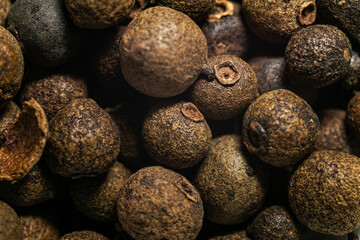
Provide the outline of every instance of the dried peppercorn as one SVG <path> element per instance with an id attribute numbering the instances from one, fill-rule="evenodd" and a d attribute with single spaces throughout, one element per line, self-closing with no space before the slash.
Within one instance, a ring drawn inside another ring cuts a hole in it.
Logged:
<path id="1" fill-rule="evenodd" d="M 108 238 L 98 233 L 93 231 L 84 230 L 82 231 L 77 231 L 70 233 L 67 234 L 61 237 L 59 240 L 109 240 Z"/>
<path id="2" fill-rule="evenodd" d="M 16 240 L 23 240 L 23 232 L 21 223 L 19 218 L 15 211 L 9 205 L 4 202 L 0 201 L 0 239 L 5 240 L 9 239 Z"/>

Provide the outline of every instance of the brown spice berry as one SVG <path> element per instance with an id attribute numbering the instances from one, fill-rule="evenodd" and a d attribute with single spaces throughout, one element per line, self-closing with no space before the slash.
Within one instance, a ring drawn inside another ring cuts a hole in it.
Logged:
<path id="1" fill-rule="evenodd" d="M 83 230 L 85 231 L 77 231 L 70 233 L 67 234 L 61 237 L 59 240 L 109 240 L 108 238 L 98 233 L 91 231 Z"/>
<path id="2" fill-rule="evenodd" d="M 198 190 L 204 203 L 205 217 L 212 222 L 220 224 L 238 224 L 245 221 L 258 211 L 264 201 L 268 176 L 262 162 L 251 157 L 243 152 L 244 150 L 240 137 L 236 135 L 225 135 L 212 140 L 211 149 L 199 168 L 194 178 L 194 185 Z"/>
<path id="3" fill-rule="evenodd" d="M 49 125 L 50 135 L 47 146 L 46 157 L 47 164 L 51 171 L 65 177 L 77 178 L 89 176 L 95 176 L 105 172 L 110 168 L 116 159 L 120 150 L 120 134 L 118 128 L 111 118 L 108 113 L 98 106 L 95 101 L 89 98 L 79 98 L 71 101 L 66 107 L 62 109 L 50 120 Z"/>
<path id="4" fill-rule="evenodd" d="M 194 20 L 197 21 L 204 19 L 210 12 L 214 6 L 215 0 L 189 0 L 185 1 L 171 0 L 153 0 L 154 3 L 158 5 L 168 7 L 184 13 Z"/>
<path id="5" fill-rule="evenodd" d="M 17 104 L 15 102 L 11 101 L 10 102 L 0 109 L 0 140 L 1 146 L 5 141 L 6 140 L 3 134 L 5 130 L 9 128 L 16 120 L 21 110 Z"/>
<path id="6" fill-rule="evenodd" d="M 300 97 L 288 90 L 284 89 L 279 89 L 265 93 L 254 101 L 247 110 L 244 116 L 242 133 L 244 143 L 249 151 L 257 156 L 264 161 L 275 166 L 288 166 L 296 163 L 302 159 L 307 154 L 313 150 L 319 134 L 319 130 L 320 126 L 318 117 L 309 105 Z"/>
<path id="7" fill-rule="evenodd" d="M 41 105 L 45 112 L 48 119 L 49 120 L 61 109 L 65 107 L 73 99 L 78 98 L 82 98 L 87 97 L 87 89 L 85 81 L 82 79 L 70 74 L 49 74 L 49 75 L 41 77 L 30 82 L 27 82 L 24 87 L 20 94 L 20 102 L 26 101 L 33 98 Z"/>
<path id="8" fill-rule="evenodd" d="M 198 192 L 184 176 L 159 166 L 155 166 L 141 169 L 130 177 L 121 188 L 117 205 L 117 211 L 120 222 L 127 233 L 134 238 L 138 240 L 173 239 L 179 239 L 195 240 L 202 226 L 204 211 L 202 201 Z"/>
<path id="9" fill-rule="evenodd" d="M 23 227 L 23 231 L 24 239 L 22 240 L 58 240 L 60 236 L 58 227 L 54 223 L 50 216 L 42 212 L 33 210 L 20 215 L 20 220 Z"/>
<path id="10" fill-rule="evenodd" d="M 56 178 L 49 173 L 46 169 L 41 168 L 36 164 L 32 169 L 24 178 L 17 182 L 13 184 L 5 182 L 0 182 L 0 198 L 10 204 L 17 206 L 33 206 L 39 204 L 55 197 L 57 192 L 57 182 Z"/>
<path id="11" fill-rule="evenodd" d="M 116 25 L 120 23 L 126 19 L 135 4 L 135 0 L 115 0 L 111 1 L 103 0 L 94 1 L 88 0 L 65 0 L 66 6 L 75 25 L 81 28 L 94 29 L 101 29 Z"/>
<path id="12" fill-rule="evenodd" d="M 11 6 L 11 0 L 0 0 L 0 25 L 3 26 L 5 25 L 5 22 L 7 18 L 7 16 L 10 10 Z"/>
<path id="13" fill-rule="evenodd" d="M 33 99 L 23 103 L 23 109 L 16 120 L 8 129 L 3 132 L 4 137 L 6 139 L 0 150 L 0 181 L 5 180 L 5 181 L 16 182 L 25 177 L 41 158 L 48 135 L 48 122 L 45 113 L 39 104 Z"/>
<path id="14" fill-rule="evenodd" d="M 360 95 L 359 93 L 352 97 L 352 98 L 348 104 L 347 108 L 346 117 L 346 122 L 347 126 L 352 134 L 356 136 L 359 136 L 360 134 Z"/>
<path id="15" fill-rule="evenodd" d="M 209 240 L 251 240 L 249 236 L 247 234 L 245 230 L 244 230 L 242 231 L 241 231 L 229 234 L 222 236 L 213 237 L 208 239 Z"/>
<path id="16" fill-rule="evenodd" d="M 0 108 L 4 106 L 8 102 L 15 97 L 20 87 L 24 71 L 24 61 L 20 45 L 12 34 L 7 30 L 4 27 L 0 26 L 0 66 L 2 66 L 2 69 L 0 73 Z"/>
<path id="17" fill-rule="evenodd" d="M 158 6 L 146 9 L 138 15 L 129 25 L 124 35 L 120 47 L 121 53 L 121 67 L 126 81 L 133 87 L 144 94 L 155 97 L 171 97 L 183 93 L 196 79 L 200 73 L 201 67 L 205 64 L 207 56 L 207 45 L 205 37 L 200 28 L 186 15 L 170 8 Z"/>
<path id="18" fill-rule="evenodd" d="M 256 76 L 250 65 L 241 59 L 231 55 L 218 55 L 209 59 L 208 66 L 213 74 L 209 74 L 209 76 L 200 75 L 200 77 L 193 85 L 191 89 L 191 97 L 192 101 L 207 118 L 215 120 L 225 120 L 235 117 L 245 110 L 258 96 L 258 86 Z"/>
<path id="19" fill-rule="evenodd" d="M 216 3 L 216 6 L 210 15 L 208 19 L 201 24 L 201 30 L 203 31 L 207 41 L 208 51 L 208 57 L 212 57 L 216 55 L 234 55 L 240 58 L 245 57 L 250 45 L 248 34 L 248 31 L 241 15 L 240 3 L 235 2 L 226 0 L 224 1 L 220 1 L 219 0 L 220 4 Z M 223 9 L 223 5 L 225 5 L 225 10 Z"/>
<path id="20" fill-rule="evenodd" d="M 360 194 L 359 190 L 360 180 L 360 159 L 351 154 L 335 151 L 316 151 L 305 160 L 302 163 L 294 173 L 289 182 L 289 201 L 292 209 L 298 220 L 312 230 L 322 233 L 337 235 L 342 235 L 353 231 L 360 226 L 360 217 L 359 213 L 360 209 Z"/>
<path id="21" fill-rule="evenodd" d="M 23 232 L 19 217 L 17 215 L 15 211 L 8 205 L 4 202 L 0 201 L 0 239 L 3 240 L 23 240 Z"/>
<path id="22" fill-rule="evenodd" d="M 342 31 L 335 27 L 330 25 L 314 25 L 301 30 L 292 36 L 287 45 L 285 51 L 285 59 L 287 72 L 291 81 L 298 84 L 316 88 L 325 87 L 345 78 L 350 72 L 350 64 L 352 51 L 350 42 L 346 35 Z"/>
<path id="23" fill-rule="evenodd" d="M 322 112 L 320 119 L 320 134 L 318 140 L 316 144 L 316 150 L 334 150 L 346 152 L 350 153 L 350 147 L 349 143 L 345 124 L 346 112 L 345 110 L 337 109 L 327 109 Z"/>
<path id="24" fill-rule="evenodd" d="M 126 179 L 130 177 L 131 173 L 124 165 L 116 161 L 114 164 L 106 174 L 91 178 L 83 178 L 75 180 L 70 183 L 70 193 L 75 205 L 83 214 L 96 221 L 102 221 L 111 222 L 117 220 L 116 211 L 116 204 L 119 192 Z"/>
<path id="25" fill-rule="evenodd" d="M 350 90 L 360 91 L 360 56 L 358 52 L 353 50 L 352 53 L 352 55 L 350 63 L 350 75 L 344 80 L 343 85 L 346 89 L 352 89 Z"/>
<path id="26" fill-rule="evenodd" d="M 295 220 L 288 210 L 284 207 L 280 206 L 272 206 L 267 208 L 258 214 L 248 228 L 249 235 L 256 240 L 276 240 L 280 239 L 285 240 L 300 240 L 300 230 Z"/>
<path id="27" fill-rule="evenodd" d="M 245 20 L 252 31 L 259 37 L 265 40 L 276 43 L 286 43 L 292 34 L 304 27 L 313 23 L 316 17 L 316 7 L 315 0 L 291 0 L 293 1 L 285 0 L 243 0 L 242 4 Z"/>
<path id="28" fill-rule="evenodd" d="M 177 169 L 187 168 L 193 166 L 203 159 L 209 150 L 212 133 L 207 123 L 202 114 L 193 103 L 180 101 L 175 103 L 170 102 L 156 106 L 149 112 L 144 121 L 142 131 L 144 146 L 151 157 L 157 162 Z"/>

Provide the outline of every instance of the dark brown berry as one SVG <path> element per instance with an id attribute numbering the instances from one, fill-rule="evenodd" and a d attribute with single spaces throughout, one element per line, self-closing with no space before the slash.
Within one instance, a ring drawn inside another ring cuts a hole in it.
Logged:
<path id="1" fill-rule="evenodd" d="M 119 192 L 126 179 L 130 177 L 131 173 L 124 165 L 116 161 L 114 164 L 106 174 L 100 176 L 89 178 L 83 178 L 75 180 L 70 183 L 70 193 L 76 207 L 85 215 L 96 221 L 102 221 L 111 222 L 117 220 L 116 209 L 116 204 Z"/>
<path id="2" fill-rule="evenodd" d="M 346 112 L 345 110 L 337 109 L 329 109 L 322 111 L 320 119 L 320 134 L 318 140 L 316 144 L 316 150 L 335 150 L 350 153 L 350 147 L 347 133 L 345 124 Z"/>
<path id="3" fill-rule="evenodd" d="M 51 216 L 46 213 L 39 211 L 34 210 L 30 210 L 23 214 L 20 214 L 20 219 L 23 229 L 24 240 L 58 240 L 60 236 L 59 230 L 58 226 L 54 222 Z"/>
<path id="4" fill-rule="evenodd" d="M 0 182 L 0 198 L 10 204 L 17 206 L 33 206 L 39 204 L 55 197 L 57 193 L 57 179 L 49 173 L 47 169 L 42 168 L 37 165 L 35 165 L 29 173 L 22 179 L 14 184 L 5 182 Z"/>
<path id="5" fill-rule="evenodd" d="M 154 3 L 158 5 L 168 7 L 173 9 L 184 13 L 196 21 L 202 20 L 203 19 L 208 15 L 214 6 L 215 0 L 189 0 L 185 1 L 171 0 L 153 0 Z"/>
<path id="6" fill-rule="evenodd" d="M 350 42 L 346 35 L 342 31 L 335 27 L 330 25 L 314 25 L 301 30 L 292 36 L 287 45 L 285 52 L 285 59 L 287 72 L 291 81 L 297 84 L 318 88 L 327 86 L 345 78 L 350 72 L 350 64 L 352 51 Z"/>
<path id="7" fill-rule="evenodd" d="M 130 177 L 121 188 L 117 205 L 117 211 L 120 222 L 127 233 L 134 238 L 138 240 L 173 239 L 179 239 L 195 240 L 202 226 L 203 218 L 203 204 L 199 194 L 197 191 L 186 178 L 179 174 L 159 166 L 142 168 Z"/>
<path id="8" fill-rule="evenodd" d="M 276 43 L 286 43 L 291 36 L 293 34 L 300 29 L 314 23 L 316 16 L 316 7 L 315 0 L 291 0 L 293 1 L 285 0 L 243 0 L 242 4 L 245 20 L 252 31 L 259 37 L 265 40 Z"/>
<path id="9" fill-rule="evenodd" d="M 116 159 L 120 150 L 120 134 L 116 125 L 107 112 L 106 112 L 96 104 L 96 102 L 88 98 L 79 98 L 71 101 L 67 106 L 62 109 L 50 120 L 49 125 L 50 135 L 47 146 L 46 157 L 47 164 L 52 171 L 65 177 L 78 178 L 88 176 L 95 176 L 105 172 L 110 168 Z"/>
<path id="10" fill-rule="evenodd" d="M 241 59 L 231 55 L 218 55 L 209 59 L 207 68 L 208 67 L 213 74 L 209 74 L 208 76 L 200 75 L 200 77 L 193 85 L 191 89 L 191 97 L 192 101 L 207 118 L 215 120 L 223 120 L 232 118 L 237 116 L 247 108 L 258 96 L 258 86 L 256 76 L 250 65 Z"/>
<path id="11" fill-rule="evenodd" d="M 121 52 L 121 65 L 122 71 L 127 82 L 133 87 L 144 94 L 155 97 L 171 97 L 183 93 L 196 79 L 200 73 L 202 66 L 206 63 L 207 55 L 207 45 L 205 37 L 200 28 L 189 17 L 182 13 L 167 7 L 153 7 L 145 10 L 138 15 L 129 25 L 124 35 L 120 46 Z"/>
<path id="12" fill-rule="evenodd" d="M 344 80 L 343 85 L 346 89 L 352 89 L 350 90 L 360 91 L 360 56 L 358 52 L 353 50 L 352 53 L 352 55 L 350 63 L 350 72 L 349 77 L 348 77 Z"/>
<path id="13" fill-rule="evenodd" d="M 77 231 L 70 233 L 67 234 L 61 237 L 59 240 L 109 240 L 108 238 L 98 233 L 91 231 L 86 230 L 82 231 Z"/>
<path id="14" fill-rule="evenodd" d="M 248 235 L 245 230 L 243 231 L 241 231 L 229 234 L 226 235 L 213 237 L 208 239 L 209 240 L 251 240 L 249 236 Z"/>
<path id="15" fill-rule="evenodd" d="M 125 20 L 131 11 L 135 3 L 135 0 L 123 0 L 107 1 L 103 0 L 99 1 L 83 0 L 65 0 L 66 6 L 75 25 L 81 28 L 92 29 L 101 29 L 113 26 L 118 24 Z"/>
<path id="16" fill-rule="evenodd" d="M 276 240 L 280 239 L 285 240 L 300 240 L 300 230 L 294 218 L 286 208 L 281 206 L 272 206 L 267 208 L 258 214 L 248 228 L 249 235 L 255 240 Z"/>
<path id="17" fill-rule="evenodd" d="M 65 107 L 72 100 L 76 98 L 83 98 L 87 97 L 87 87 L 84 79 L 75 76 L 70 74 L 51 74 L 44 76 L 40 77 L 31 82 L 27 82 L 24 87 L 20 94 L 20 102 L 27 101 L 33 98 L 41 105 L 45 112 L 48 119 L 49 120 L 61 109 Z"/>
<path id="18" fill-rule="evenodd" d="M 12 4 L 10 0 L 0 0 L 0 25 L 4 26 L 9 12 Z"/>
<path id="19" fill-rule="evenodd" d="M 290 180 L 289 187 L 289 200 L 292 210 L 299 221 L 312 230 L 322 233 L 337 235 L 343 235 L 353 231 L 360 226 L 360 215 L 358 214 L 360 210 L 360 194 L 359 190 L 360 180 L 360 159 L 351 154 L 335 151 L 316 151 L 305 160 L 302 163 L 294 173 Z"/>
<path id="20" fill-rule="evenodd" d="M 283 89 L 279 89 L 265 93 L 254 101 L 247 110 L 244 116 L 242 133 L 244 143 L 249 151 L 257 156 L 264 161 L 275 166 L 288 166 L 298 162 L 314 149 L 319 133 L 320 126 L 318 117 L 309 105 L 300 97 L 288 90 Z"/>
<path id="21" fill-rule="evenodd" d="M 250 42 L 249 41 L 248 31 L 241 15 L 240 4 L 236 2 L 225 0 L 227 1 L 220 1 L 220 4 L 216 3 L 214 10 L 211 13 L 206 21 L 201 24 L 201 29 L 204 33 L 207 40 L 208 52 L 208 57 L 212 57 L 216 55 L 234 55 L 240 58 L 244 58 L 248 51 Z"/>
<path id="22" fill-rule="evenodd" d="M 194 177 L 194 185 L 198 190 L 204 203 L 205 218 L 215 223 L 222 224 L 238 224 L 247 220 L 258 211 L 263 204 L 267 187 L 267 173 L 262 162 L 253 158 L 245 153 L 244 148 L 238 135 L 225 135 L 212 140 L 210 151 L 200 166 Z"/>
<path id="23" fill-rule="evenodd" d="M 2 68 L 0 75 L 0 108 L 2 107 L 12 99 L 13 99 L 18 92 L 22 81 L 24 70 L 24 61 L 20 45 L 12 34 L 7 30 L 4 27 L 0 26 L 0 64 Z"/>
<path id="24" fill-rule="evenodd" d="M 0 239 L 3 240 L 23 240 L 23 231 L 21 223 L 19 218 L 15 211 L 8 205 L 4 202 L 0 201 Z"/>
<path id="25" fill-rule="evenodd" d="M 349 103 L 348 104 L 346 114 L 346 123 L 352 135 L 359 136 L 360 134 L 360 95 L 359 93 L 352 97 Z"/>
<path id="26" fill-rule="evenodd" d="M 157 162 L 173 168 L 181 169 L 190 167 L 195 165 L 205 157 L 210 147 L 210 143 L 212 136 L 211 131 L 203 115 L 193 103 L 181 101 L 174 103 L 167 103 L 158 105 L 151 110 L 145 118 L 143 125 L 142 132 L 144 147 L 152 158 Z"/>

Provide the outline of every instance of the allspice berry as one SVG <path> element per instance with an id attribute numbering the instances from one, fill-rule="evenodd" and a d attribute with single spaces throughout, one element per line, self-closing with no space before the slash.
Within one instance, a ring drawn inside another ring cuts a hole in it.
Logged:
<path id="1" fill-rule="evenodd" d="M 348 77 L 343 81 L 343 85 L 346 89 L 350 89 L 356 91 L 360 91 L 360 56 L 358 52 L 353 50 L 352 53 L 352 55 L 350 63 L 350 72 L 349 77 Z"/>
<path id="2" fill-rule="evenodd" d="M 173 9 L 184 13 L 194 20 L 199 21 L 205 18 L 210 12 L 214 6 L 215 0 L 189 0 L 185 1 L 171 0 L 153 0 L 154 3 L 161 6 L 168 7 Z"/>
<path id="3" fill-rule="evenodd" d="M 248 235 L 245 230 L 233 233 L 231 233 L 226 235 L 213 237 L 208 239 L 209 240 L 251 240 L 251 239 Z"/>
<path id="4" fill-rule="evenodd" d="M 195 188 L 186 178 L 179 174 L 159 166 L 141 168 L 129 178 L 121 188 L 117 205 L 117 213 L 121 224 L 126 232 L 135 239 L 140 240 L 173 239 L 180 239 L 195 240 L 202 226 L 204 210 L 202 201 L 199 194 Z"/>
<path id="5" fill-rule="evenodd" d="M 318 117 L 310 106 L 300 97 L 288 90 L 284 89 L 279 89 L 265 93 L 255 100 L 249 107 L 244 116 L 242 133 L 244 143 L 249 151 L 257 156 L 265 162 L 278 167 L 293 165 L 303 159 L 309 153 L 314 150 L 315 144 L 319 135 L 320 126 Z"/>
<path id="6" fill-rule="evenodd" d="M 348 137 L 345 121 L 346 115 L 346 111 L 341 109 L 326 109 L 321 112 L 320 119 L 320 134 L 318 140 L 316 144 L 316 150 L 335 150 L 350 153 L 350 143 Z"/>
<path id="7" fill-rule="evenodd" d="M 11 1 L 12 0 L 0 0 L 0 25 L 3 26 L 5 25 L 5 22 L 7 18 L 9 12 L 12 4 Z"/>
<path id="8" fill-rule="evenodd" d="M 60 232 L 58 226 L 54 222 L 51 216 L 41 211 L 31 210 L 23 214 L 20 214 L 20 220 L 23 230 L 24 240 L 58 240 L 60 236 Z"/>
<path id="9" fill-rule="evenodd" d="M 247 108 L 258 96 L 258 87 L 256 75 L 250 65 L 238 57 L 231 55 L 218 55 L 209 59 L 207 66 L 212 73 L 206 76 L 201 74 L 199 78 L 193 85 L 190 91 L 192 101 L 207 118 L 214 120 L 226 120 L 237 116 Z"/>
<path id="10" fill-rule="evenodd" d="M 287 72 L 291 81 L 297 84 L 317 88 L 328 86 L 347 77 L 350 72 L 350 64 L 352 51 L 350 42 L 347 36 L 340 30 L 334 26 L 328 25 L 313 25 L 299 31 L 290 38 L 285 50 L 285 59 Z"/>
<path id="11" fill-rule="evenodd" d="M 131 173 L 124 165 L 118 162 L 115 162 L 108 172 L 100 176 L 89 178 L 82 178 L 74 180 L 69 184 L 71 198 L 78 210 L 90 218 L 96 221 L 100 221 L 111 222 L 117 220 L 116 209 L 116 204 L 119 192 L 126 179 L 130 177 Z"/>
<path id="12" fill-rule="evenodd" d="M 10 204 L 16 206 L 33 206 L 54 198 L 57 193 L 57 181 L 56 177 L 52 175 L 46 168 L 35 165 L 27 175 L 22 179 L 14 184 L 6 182 L 0 182 L 0 198 Z"/>
<path id="13" fill-rule="evenodd" d="M 240 136 L 236 135 L 223 135 L 212 140 L 211 144 L 211 148 L 204 161 L 200 164 L 199 168 L 194 177 L 194 184 L 204 202 L 205 218 L 217 224 L 237 224 L 242 223 L 247 220 L 258 211 L 263 204 L 267 187 L 268 174 L 262 162 L 245 153 L 243 144 L 241 142 Z"/>
<path id="14" fill-rule="evenodd" d="M 203 31 L 207 41 L 208 51 L 208 57 L 212 57 L 216 55 L 234 55 L 240 58 L 244 58 L 246 55 L 250 46 L 250 42 L 248 30 L 242 17 L 240 4 L 236 2 L 228 0 L 216 2 L 215 7 L 206 20 L 200 23 L 201 29 Z"/>
<path id="15" fill-rule="evenodd" d="M 24 70 L 24 61 L 20 45 L 14 36 L 7 30 L 4 27 L 0 26 L 0 65 L 3 66 L 0 75 L 0 108 L 2 107 L 12 99 L 13 99 L 18 92 L 22 81 Z"/>
<path id="16" fill-rule="evenodd" d="M 242 6 L 245 19 L 247 24 L 254 33 L 259 37 L 265 40 L 275 43 L 286 43 L 291 36 L 293 34 L 300 29 L 314 23 L 316 16 L 316 7 L 315 0 L 242 0 Z"/>
<path id="17" fill-rule="evenodd" d="M 20 222 L 20 220 L 14 209 L 4 202 L 0 201 L 0 240 L 23 240 L 23 233 L 22 226 Z"/>
<path id="18" fill-rule="evenodd" d="M 135 3 L 135 0 L 117 0 L 113 1 L 101 0 L 96 1 L 86 0 L 65 0 L 66 6 L 75 25 L 81 28 L 92 29 L 102 29 L 116 25 L 120 23 L 125 20 L 131 11 Z"/>
<path id="19" fill-rule="evenodd" d="M 59 240 L 109 240 L 108 238 L 98 233 L 93 231 L 84 230 L 82 231 L 77 231 L 70 233 L 67 234 L 61 237 Z"/>
<path id="20" fill-rule="evenodd" d="M 289 202 L 292 210 L 299 221 L 312 230 L 322 233 L 336 235 L 343 235 L 352 232 L 360 226 L 360 215 L 358 214 L 360 210 L 360 193 L 359 189 L 360 181 L 360 159 L 353 155 L 346 153 L 335 151 L 324 151 L 316 151 L 301 163 L 292 176 L 289 183 Z"/>
<path id="21" fill-rule="evenodd" d="M 267 208 L 259 213 L 248 227 L 248 231 L 250 236 L 255 240 L 276 240 L 280 239 L 285 240 L 300 240 L 300 230 L 297 223 L 295 219 L 289 211 L 285 207 L 276 205 Z"/>
<path id="22" fill-rule="evenodd" d="M 360 133 L 360 95 L 359 93 L 352 97 L 349 103 L 348 104 L 346 112 L 346 124 L 349 129 L 349 132 L 354 135 L 359 137 Z"/>
<path id="23" fill-rule="evenodd" d="M 80 53 L 81 47 L 83 43 L 82 38 L 83 33 L 76 29 L 68 16 L 64 1 L 52 0 L 16 0 L 11 7 L 8 17 L 8 28 L 16 37 L 19 41 L 27 58 L 32 62 L 45 67 L 55 67 L 71 60 Z"/>
<path id="24" fill-rule="evenodd" d="M 137 90 L 146 95 L 157 97 L 171 97 L 183 93 L 186 89 L 190 87 L 200 74 L 201 68 L 206 62 L 207 56 L 207 46 L 206 39 L 201 30 L 194 21 L 184 14 L 170 8 L 158 6 L 146 9 L 139 14 L 135 18 L 128 26 L 120 45 L 121 57 L 121 68 L 126 81 Z"/>
<path id="25" fill-rule="evenodd" d="M 174 168 L 181 169 L 191 167 L 195 165 L 205 157 L 210 147 L 210 143 L 212 136 L 211 131 L 203 115 L 193 103 L 181 101 L 176 103 L 170 102 L 155 106 L 147 115 L 144 120 L 142 131 L 144 146 L 149 155 L 158 163 Z"/>
<path id="26" fill-rule="evenodd" d="M 23 102 L 33 98 L 41 105 L 45 112 L 48 119 L 49 120 L 61 109 L 65 107 L 72 100 L 76 98 L 87 98 L 87 87 L 85 81 L 81 78 L 71 74 L 55 73 L 57 74 L 51 74 L 39 77 L 30 82 L 26 82 L 20 94 L 20 102 Z"/>
<path id="27" fill-rule="evenodd" d="M 56 114 L 49 122 L 50 137 L 49 137 L 46 148 L 46 162 L 51 171 L 65 177 L 76 178 L 91 176 L 95 176 L 105 172 L 110 168 L 116 159 L 120 150 L 120 134 L 116 125 L 107 112 L 100 108 L 95 101 L 89 98 L 81 98 L 73 100 Z"/>

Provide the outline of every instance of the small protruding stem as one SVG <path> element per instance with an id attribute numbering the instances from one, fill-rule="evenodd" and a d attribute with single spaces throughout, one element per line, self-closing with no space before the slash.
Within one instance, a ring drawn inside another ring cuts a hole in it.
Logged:
<path id="1" fill-rule="evenodd" d="M 230 2 L 232 1 L 224 0 L 216 0 L 215 3 L 215 9 L 217 10 L 216 13 L 212 14 L 209 15 L 207 21 L 210 23 L 214 22 L 218 22 L 222 17 L 226 16 L 230 16 L 234 14 L 234 3 Z M 220 9 L 226 9 L 224 10 L 219 10 Z"/>
<path id="2" fill-rule="evenodd" d="M 314 23 L 316 18 L 316 6 L 315 2 L 311 2 L 306 2 L 302 4 L 300 8 L 299 19 L 300 24 L 304 25 L 305 26 L 310 25 Z"/>

